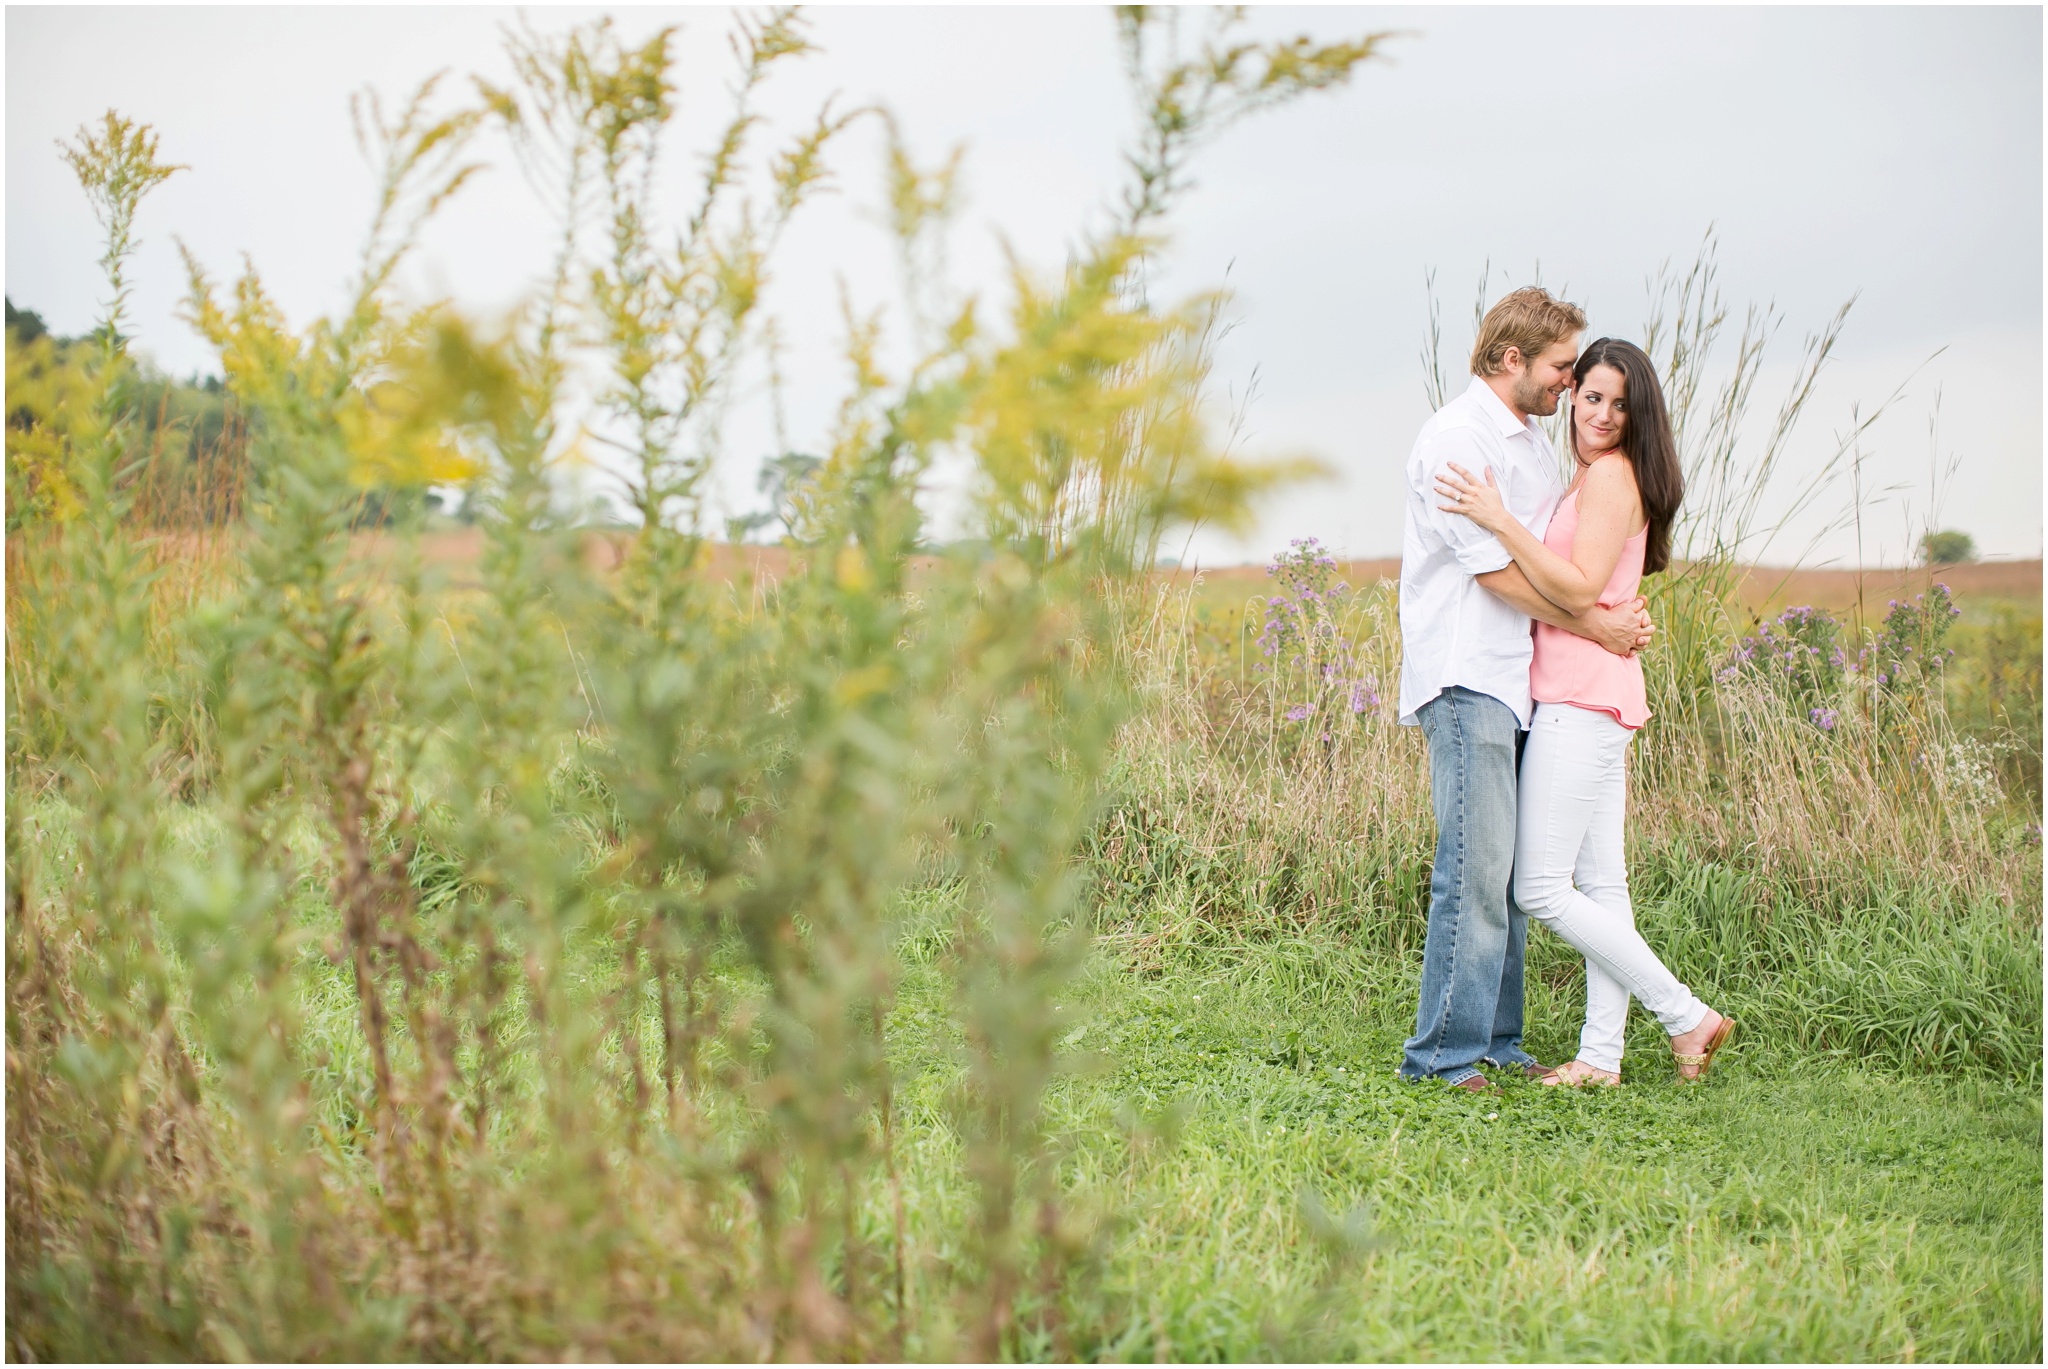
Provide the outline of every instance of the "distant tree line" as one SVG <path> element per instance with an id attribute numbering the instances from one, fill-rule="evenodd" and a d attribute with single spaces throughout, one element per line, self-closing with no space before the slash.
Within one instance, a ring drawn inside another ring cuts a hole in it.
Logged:
<path id="1" fill-rule="evenodd" d="M 127 395 L 129 459 L 123 477 L 134 485 L 133 517 L 146 524 L 163 527 L 215 526 L 237 516 L 246 475 L 247 427 L 219 377 L 171 378 L 144 359 L 135 364 Z M 86 390 L 86 370 L 102 341 L 92 334 L 68 336 L 54 332 L 37 312 L 18 308 L 5 300 L 7 378 L 6 445 L 7 528 L 70 517 L 77 505 L 69 442 Z"/>
<path id="2" fill-rule="evenodd" d="M 168 530 L 216 527 L 238 518 L 248 482 L 251 424 L 218 376 L 172 377 L 130 351 L 133 367 L 126 408 L 130 418 L 126 478 L 132 485 L 131 517 L 139 524 Z M 86 390 L 86 369 L 102 343 L 94 333 L 71 336 L 55 333 L 37 311 L 19 308 L 6 298 L 6 526 L 10 531 L 30 524 L 68 519 L 79 506 L 71 468 L 70 439 Z M 445 503 L 425 488 L 371 485 L 363 490 L 357 526 L 378 527 L 415 521 Z"/>

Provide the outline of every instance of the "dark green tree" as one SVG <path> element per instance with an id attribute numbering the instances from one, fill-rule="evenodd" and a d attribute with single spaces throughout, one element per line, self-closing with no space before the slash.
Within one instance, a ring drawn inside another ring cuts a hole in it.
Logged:
<path id="1" fill-rule="evenodd" d="M 1975 559 L 1976 551 L 1973 537 L 1956 529 L 1927 532 L 1921 540 L 1920 551 L 1923 562 L 1930 565 L 1947 565 L 1967 563 Z"/>

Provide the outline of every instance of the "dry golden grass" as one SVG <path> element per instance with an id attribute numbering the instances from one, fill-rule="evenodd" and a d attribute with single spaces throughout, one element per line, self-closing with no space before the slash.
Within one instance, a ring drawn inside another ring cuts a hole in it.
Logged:
<path id="1" fill-rule="evenodd" d="M 1840 611 L 1855 606 L 1860 591 L 1866 604 L 1882 605 L 1886 599 L 1923 591 L 1931 578 L 1947 584 L 1957 598 L 2040 599 L 2042 592 L 2043 561 L 2037 558 L 1978 562 L 1932 568 L 1875 567 L 1863 570 L 1754 566 L 1743 571 L 1740 594 L 1743 603 L 1759 613 L 1801 603 Z M 1186 583 L 1199 574 L 1207 583 L 1227 584 L 1268 579 L 1263 564 L 1245 564 L 1169 572 L 1176 581 Z M 1359 559 L 1342 564 L 1341 574 L 1355 586 L 1399 579 L 1400 560 L 1396 557 Z"/>
<path id="2" fill-rule="evenodd" d="M 2042 594 L 2043 561 L 2038 559 L 1987 561 L 1939 567 L 1875 567 L 1863 570 L 1754 566 L 1742 571 L 1739 594 L 1743 606 L 1762 616 L 1791 605 L 1805 604 L 1841 612 L 1855 608 L 1860 592 L 1864 605 L 1881 609 L 1887 600 L 1923 592 L 1932 580 L 1946 584 L 1958 600 L 2009 599 L 2038 601 Z M 780 577 L 788 572 L 791 551 L 781 546 L 706 542 L 706 553 L 718 574 Z M 1219 601 L 1264 585 L 1270 578 L 1263 563 L 1168 569 L 1155 578 L 1182 587 L 1198 579 L 1213 590 L 1208 598 Z M 417 535 L 416 544 L 424 562 L 461 574 L 481 558 L 485 538 L 479 528 L 431 530 Z M 1399 579 L 1400 561 L 1398 557 L 1357 559 L 1341 564 L 1338 573 L 1356 588 Z M 612 530 L 590 532 L 587 545 L 594 564 L 615 569 L 633 532 Z M 359 555 L 388 555 L 407 535 L 379 531 L 358 534 Z"/>

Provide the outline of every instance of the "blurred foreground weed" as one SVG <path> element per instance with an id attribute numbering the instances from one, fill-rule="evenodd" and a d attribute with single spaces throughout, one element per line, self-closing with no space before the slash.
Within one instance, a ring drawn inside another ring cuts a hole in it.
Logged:
<path id="1" fill-rule="evenodd" d="M 109 308 L 56 448 L 17 455 L 39 530 L 8 617 L 9 1343 L 23 1357 L 1003 1357 L 1029 1336 L 1072 1345 L 1068 1317 L 1106 1214 L 1066 1210 L 1042 1101 L 1063 1066 L 1052 996 L 1074 971 L 1087 929 L 1075 865 L 1130 698 L 1110 640 L 1122 586 L 1174 525 L 1240 522 L 1252 495 L 1288 472 L 1231 458 L 1208 435 L 1201 392 L 1210 301 L 1157 311 L 1139 285 L 1196 141 L 1241 115 L 1343 82 L 1376 45 L 1238 42 L 1227 13 L 1183 56 L 1178 22 L 1129 11 L 1121 30 L 1146 123 L 1120 220 L 1049 282 L 1016 267 L 1014 304 L 999 331 L 961 304 L 903 376 L 883 370 L 876 322 L 850 317 L 851 390 L 827 456 L 792 511 L 796 558 L 781 582 L 732 586 L 708 572 L 706 486 L 738 365 L 763 336 L 760 303 L 778 235 L 828 175 L 827 153 L 858 115 L 831 112 L 766 154 L 754 93 L 809 45 L 793 11 L 738 22 L 734 104 L 679 227 L 663 228 L 652 176 L 678 105 L 672 30 L 630 46 L 607 23 L 508 37 L 516 81 L 451 110 L 432 80 L 393 113 L 368 97 L 355 110 L 379 196 L 346 308 L 298 332 L 250 268 L 224 290 L 188 252 L 189 309 L 249 421 L 247 487 L 222 573 L 190 600 L 155 597 L 120 464 L 136 414 L 122 315 L 138 208 L 168 174 L 152 132 L 111 115 L 67 152 L 106 229 Z M 501 335 L 399 300 L 392 282 L 431 216 L 469 180 L 488 132 L 502 133 L 555 216 L 559 243 L 540 297 Z M 935 899 L 954 917 L 943 939 L 958 1069 L 942 1111 L 970 1192 L 957 1245 L 911 1241 L 889 1040 L 903 908 Z M 372 562 L 350 550 L 370 490 L 463 484 L 486 532 L 479 586 L 454 593 L 406 551 Z M 561 505 L 559 472 L 594 443 L 611 448 L 637 522 L 615 574 L 600 576 Z M 971 457 L 987 554 L 946 554 L 913 581 L 918 479 L 942 449 Z M 950 172 L 921 172 L 891 129 L 893 218 L 907 264 L 941 261 Z"/>

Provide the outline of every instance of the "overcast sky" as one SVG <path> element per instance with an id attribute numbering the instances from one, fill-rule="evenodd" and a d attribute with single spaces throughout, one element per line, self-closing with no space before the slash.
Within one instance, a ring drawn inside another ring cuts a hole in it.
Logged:
<path id="1" fill-rule="evenodd" d="M 1866 444 L 1866 486 L 1904 485 L 1865 519 L 1865 561 L 1897 561 L 1929 510 L 1931 467 L 1959 458 L 1939 521 L 1969 531 L 1989 554 L 2038 557 L 2042 543 L 2042 22 L 2039 8 L 1292 8 L 1254 11 L 1254 30 L 1273 35 L 1403 31 L 1347 88 L 1238 126 L 1203 153 L 1156 291 L 1169 298 L 1230 281 L 1235 325 L 1219 352 L 1219 395 L 1242 397 L 1257 372 L 1246 424 L 1250 450 L 1321 455 L 1338 478 L 1274 500 L 1253 538 L 1198 537 L 1194 551 L 1208 564 L 1253 558 L 1310 534 L 1355 557 L 1395 553 L 1400 541 L 1400 468 L 1427 407 L 1417 355 L 1426 319 L 1424 272 L 1436 271 L 1452 368 L 1461 374 L 1475 290 L 1489 261 L 1491 296 L 1540 276 L 1588 308 L 1594 332 L 1641 338 L 1646 281 L 1665 260 L 1686 264 L 1710 223 L 1719 231 L 1722 291 L 1737 321 L 1748 304 L 1775 304 L 1783 319 L 1760 392 L 1772 410 L 1805 336 L 1855 294 L 1848 329 L 1794 446 L 1794 468 L 1813 462 L 1861 406 L 1907 388 Z M 499 31 L 515 12 L 490 8 L 8 8 L 6 293 L 65 332 L 89 328 L 99 292 L 93 222 L 53 145 L 110 106 L 157 126 L 168 158 L 188 165 L 144 209 L 132 332 L 170 371 L 214 370 L 211 356 L 175 314 L 182 283 L 173 234 L 223 277 L 247 254 L 297 324 L 338 307 L 368 210 L 370 179 L 349 134 L 348 94 L 367 85 L 395 100 L 436 69 L 505 78 Z M 888 104 L 927 161 L 964 142 L 968 201 L 953 241 L 955 275 L 970 289 L 999 292 L 1002 234 L 1029 264 L 1050 273 L 1115 194 L 1133 114 L 1104 9 L 823 9 L 811 11 L 819 53 L 786 70 L 765 105 L 781 129 L 795 128 L 825 96 Z M 841 391 L 837 279 L 867 306 L 893 301 L 889 246 L 877 222 L 880 141 L 870 125 L 838 146 L 836 193 L 798 220 L 767 299 L 787 336 L 790 443 L 815 450 Z M 512 307 L 541 271 L 545 221 L 499 146 L 496 164 L 438 223 L 407 286 L 485 315 Z M 687 173 L 693 147 L 723 108 L 723 10 L 619 10 L 629 36 L 680 22 L 683 116 L 671 166 Z M 752 403 L 736 418 L 722 489 L 734 512 L 755 505 L 751 467 L 773 444 L 765 404 Z M 1788 561 L 1842 504 L 1831 496 L 1769 550 Z M 1845 531 L 1823 539 L 1813 560 L 1851 563 L 1856 540 Z M 536 28 L 555 29 L 595 12 L 530 9 Z"/>

